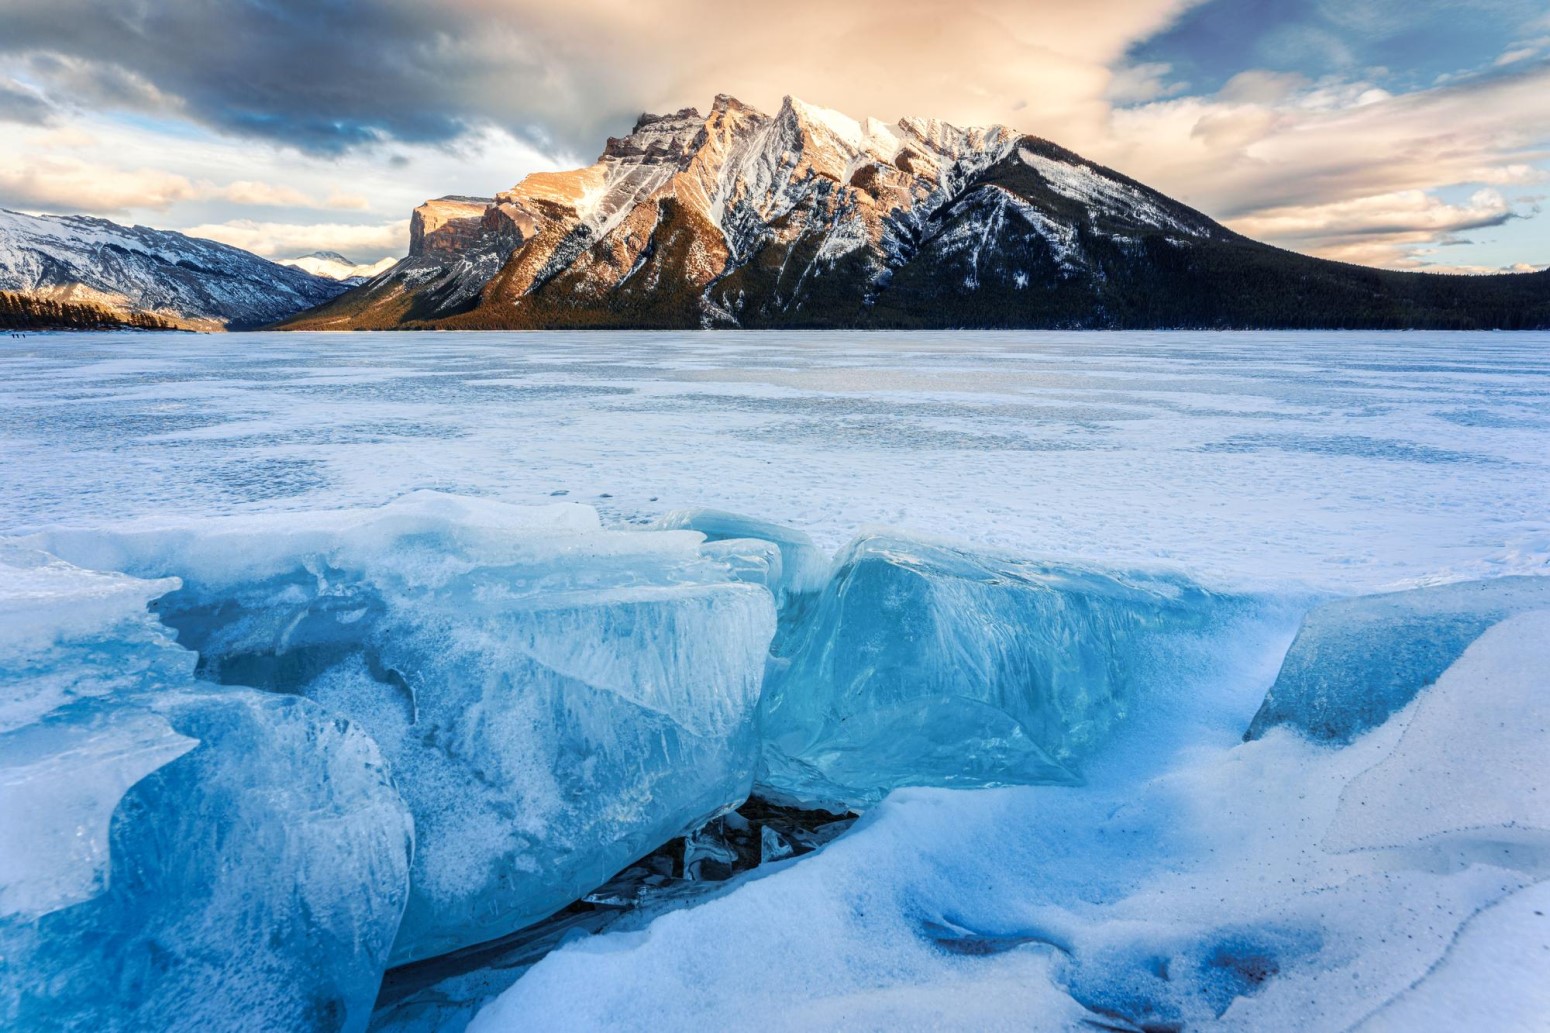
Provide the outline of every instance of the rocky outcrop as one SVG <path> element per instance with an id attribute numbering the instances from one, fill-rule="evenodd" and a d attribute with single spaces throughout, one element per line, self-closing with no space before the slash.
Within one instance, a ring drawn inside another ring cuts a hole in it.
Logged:
<path id="1" fill-rule="evenodd" d="M 723 94 L 705 116 L 694 109 L 641 117 L 629 135 L 608 140 L 597 163 L 574 171 L 533 173 L 494 199 L 444 198 L 415 210 L 411 254 L 390 272 L 289 324 L 300 328 L 795 327 L 1259 327 L 1518 326 L 1550 324 L 1550 276 L 1450 277 L 1381 272 L 1294 255 L 1240 237 L 1193 209 L 1045 140 L 1002 127 L 963 128 L 933 119 L 860 120 L 789 97 L 772 116 Z"/>
<path id="2" fill-rule="evenodd" d="M 486 211 L 492 203 L 492 199 L 458 196 L 448 196 L 428 201 L 416 208 L 411 216 L 409 256 L 431 253 L 455 254 L 476 244 L 481 234 L 481 225 Z"/>

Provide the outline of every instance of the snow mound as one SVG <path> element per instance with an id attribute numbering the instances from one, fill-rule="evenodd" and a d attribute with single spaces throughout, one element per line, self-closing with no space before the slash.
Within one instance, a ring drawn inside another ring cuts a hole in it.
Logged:
<path id="1" fill-rule="evenodd" d="M 1492 580 L 1455 583 L 1324 603 L 1308 613 L 1276 680 L 1250 725 L 1246 738 L 1258 738 L 1275 725 L 1289 725 L 1317 741 L 1346 742 L 1387 720 L 1448 669 L 1483 632 L 1514 613 L 1550 607 L 1550 577 L 1503 577 Z"/>

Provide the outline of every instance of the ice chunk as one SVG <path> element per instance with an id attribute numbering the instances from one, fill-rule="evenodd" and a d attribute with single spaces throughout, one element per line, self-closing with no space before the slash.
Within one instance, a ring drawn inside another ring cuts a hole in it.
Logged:
<path id="1" fill-rule="evenodd" d="M 883 535 L 857 539 L 837 560 L 835 574 L 804 620 L 785 640 L 788 663 L 773 665 L 761 705 L 766 742 L 761 780 L 774 794 L 832 806 L 870 804 L 894 787 L 906 785 L 974 786 L 1001 783 L 1073 783 L 1080 780 L 1080 760 L 1126 715 L 1135 688 L 1145 677 L 1154 637 L 1204 628 L 1213 616 L 1214 597 L 1187 582 L 1017 561 Z"/>
<path id="2" fill-rule="evenodd" d="M 413 827 L 370 738 L 306 699 L 220 688 L 73 702 L 26 729 L 34 756 L 49 742 L 65 751 L 90 741 L 100 757 L 117 750 L 141 762 L 150 748 L 176 757 L 132 785 L 113 813 L 107 844 L 112 863 L 85 900 L 55 895 L 51 911 L 0 916 L 0 1025 L 14 1029 L 364 1029 L 406 897 Z M 7 752 L 6 765 L 20 780 L 24 800 L 70 810 L 57 814 L 42 806 L 6 810 L 23 824 L 6 826 L 7 850 L 31 850 L 69 830 L 70 815 L 92 822 L 126 775 L 123 767 L 70 764 L 68 755 L 16 771 Z"/>
<path id="3" fill-rule="evenodd" d="M 737 583 L 590 589 L 521 599 L 521 574 L 480 571 L 435 593 L 384 594 L 333 569 L 309 587 L 289 578 L 250 586 L 237 593 L 203 597 L 197 584 L 163 601 L 164 614 L 200 652 L 211 676 L 309 696 L 363 724 L 382 745 L 415 818 L 414 888 L 394 955 L 395 962 L 420 959 L 513 932 L 582 896 L 625 865 L 748 796 L 756 758 L 755 708 L 773 625 L 773 605 L 764 589 Z M 531 571 L 530 578 L 556 577 L 556 571 Z"/>
<path id="4" fill-rule="evenodd" d="M 117 573 L 103 573 L 77 568 L 45 553 L 0 543 L 0 687 L 0 731 L 19 727 L 72 700 L 124 690 L 185 683 L 192 675 L 195 656 L 177 646 L 146 611 L 147 602 L 180 586 L 176 579 L 145 580 Z M 69 642 L 74 659 L 66 660 L 55 649 Z"/>
<path id="5" fill-rule="evenodd" d="M 742 1028 L 751 1014 L 765 1030 L 947 1028 L 951 1029 L 1298 1030 L 1338 1033 L 1356 1026 L 1389 998 L 1404 999 L 1448 971 L 1459 944 L 1471 944 L 1462 968 L 1385 1029 L 1492 1029 L 1490 1022 L 1432 1023 L 1423 1008 L 1436 1001 L 1439 1016 L 1536 1016 L 1538 949 L 1528 908 L 1514 908 L 1470 937 L 1469 919 L 1543 874 L 1488 863 L 1441 869 L 1388 853 L 1332 853 L 1319 848 L 1346 785 L 1394 747 L 1399 729 L 1394 722 L 1343 750 L 1326 750 L 1284 730 L 1228 749 L 1199 744 L 1183 763 L 1157 778 L 1096 780 L 1078 792 L 1059 787 L 1011 787 L 971 793 L 932 789 L 900 789 L 824 851 L 692 908 L 655 918 L 648 929 L 575 940 L 552 952 L 478 1015 L 472 1033 L 524 1030 Z M 1511 935 L 1519 952 L 1474 953 L 1493 931 Z"/>
<path id="6" fill-rule="evenodd" d="M 196 656 L 177 646 L 146 611 L 147 601 L 179 586 L 176 579 L 146 580 L 79 569 L 41 552 L 0 544 L 0 827 L 8 831 L 0 844 L 0 914 L 37 915 L 95 895 L 107 881 L 109 821 L 121 797 L 136 781 L 195 746 L 154 715 L 106 709 L 90 721 L 51 726 L 38 723 L 45 715 L 75 700 L 185 686 L 192 680 Z"/>
<path id="7" fill-rule="evenodd" d="M 1527 835 L 1536 839 L 1550 869 L 1550 772 L 1544 750 L 1550 739 L 1550 667 L 1545 666 L 1545 643 L 1550 641 L 1550 610 L 1512 616 L 1486 632 L 1419 698 L 1394 752 L 1353 780 L 1346 789 L 1324 845 L 1342 850 L 1408 846 L 1427 841 L 1429 852 L 1463 853 L 1458 863 L 1469 863 L 1481 845 L 1492 844 L 1495 864 Z"/>
<path id="8" fill-rule="evenodd" d="M 311 702 L 196 683 L 194 654 L 176 645 L 145 609 L 146 601 L 178 587 L 177 579 L 147 580 L 83 570 L 42 554 L 7 547 L 0 556 L 0 943 L 0 1026 L 10 1029 L 364 1028 L 407 894 L 412 827 L 373 742 Z"/>
<path id="9" fill-rule="evenodd" d="M 829 574 L 829 558 L 806 533 L 770 522 L 712 509 L 683 509 L 669 512 L 658 520 L 656 526 L 662 529 L 688 529 L 702 532 L 709 544 L 724 543 L 722 548 L 708 550 L 714 555 L 737 555 L 740 550 L 757 552 L 757 547 L 749 548 L 749 542 L 772 542 L 779 550 L 779 565 L 771 568 L 768 585 L 782 603 L 789 596 L 807 595 L 822 590 Z"/>
<path id="10" fill-rule="evenodd" d="M 8 631 L 0 648 L 0 901 L 0 1026 L 10 1029 L 364 1028 L 406 897 L 413 829 L 376 746 L 365 734 L 309 701 L 196 683 L 194 654 L 178 646 L 145 611 L 146 600 L 178 587 L 177 580 L 148 581 L 81 570 L 49 557 L 8 549 L 0 559 L 0 605 Z"/>
<path id="11" fill-rule="evenodd" d="M 107 887 L 109 859 L 109 823 L 121 798 L 136 782 L 198 745 L 197 741 L 175 733 L 164 719 L 141 708 L 104 708 L 46 720 L 0 734 L 0 827 L 6 830 L 5 844 L 0 844 L 0 920 L 35 917 L 93 897 Z"/>
<path id="12" fill-rule="evenodd" d="M 1273 726 L 1290 725 L 1314 740 L 1344 743 L 1386 721 L 1449 668 L 1484 631 L 1512 614 L 1537 609 L 1550 609 L 1550 577 L 1506 577 L 1492 580 L 1457 583 L 1324 603 L 1308 613 L 1283 663 L 1282 669 L 1250 726 L 1245 738 L 1257 739 Z"/>
<path id="13" fill-rule="evenodd" d="M 380 743 L 417 824 L 411 895 L 393 954 L 394 964 L 429 957 L 510 933 L 584 895 L 627 864 L 747 797 L 758 756 L 756 707 L 775 617 L 770 591 L 738 581 L 729 563 L 701 554 L 702 535 L 691 531 L 599 532 L 592 511 L 571 506 L 550 514 L 423 493 L 379 510 L 213 520 L 185 526 L 47 535 L 43 542 L 76 558 L 115 563 L 137 574 L 178 574 L 186 584 L 155 604 L 160 616 L 199 657 L 201 675 L 220 682 L 309 697 L 357 723 Z"/>

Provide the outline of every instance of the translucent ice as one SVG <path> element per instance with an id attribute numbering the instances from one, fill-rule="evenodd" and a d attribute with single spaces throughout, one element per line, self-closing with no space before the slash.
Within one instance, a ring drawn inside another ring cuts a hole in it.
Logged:
<path id="1" fill-rule="evenodd" d="M 95 574 L 12 553 L 0 572 L 9 575 L 0 602 L 47 599 L 61 618 L 47 631 L 37 611 L 35 633 L 0 647 L 0 689 L 12 700 L 0 738 L 0 1025 L 7 1029 L 156 1030 L 364 1028 L 407 895 L 412 825 L 374 744 L 364 733 L 307 700 L 196 683 L 193 654 L 176 646 L 144 613 L 144 597 L 176 585 Z"/>
<path id="2" fill-rule="evenodd" d="M 392 956 L 395 963 L 428 957 L 510 933 L 584 895 L 629 863 L 747 797 L 757 760 L 756 706 L 775 615 L 770 591 L 738 580 L 729 562 L 700 553 L 704 535 L 693 531 L 601 532 L 594 512 L 574 505 L 532 510 L 424 493 L 379 510 L 222 520 L 109 534 L 57 533 L 44 543 L 66 555 L 144 574 L 177 574 L 185 586 L 157 601 L 158 614 L 200 658 L 200 673 L 213 680 L 308 697 L 361 725 L 380 744 L 414 816 L 417 839 L 411 896 Z"/>
<path id="3" fill-rule="evenodd" d="M 686 509 L 671 511 L 658 520 L 656 526 L 663 529 L 691 529 L 706 535 L 706 545 L 701 549 L 711 555 L 730 557 L 767 557 L 766 544 L 775 545 L 776 555 L 763 559 L 764 581 L 783 603 L 789 598 L 811 594 L 823 588 L 829 572 L 829 558 L 806 533 L 766 521 L 712 509 Z"/>
<path id="4" fill-rule="evenodd" d="M 8 843 L 0 849 L 0 915 L 34 917 L 92 898 L 107 886 L 109 871 L 110 822 L 123 795 L 144 777 L 197 746 L 197 741 L 175 733 L 163 718 L 141 708 L 116 707 L 60 712 L 66 717 L 0 733 L 0 826 L 7 830 Z"/>
<path id="5" fill-rule="evenodd" d="M 810 802 L 851 806 L 872 803 L 896 786 L 1079 782 L 1081 760 L 1125 716 L 1162 634 L 1196 631 L 1210 622 L 1217 599 L 1187 582 L 1025 562 L 872 534 L 858 539 L 836 560 L 834 576 L 795 629 L 784 635 L 782 663 L 773 664 L 761 705 L 766 743 L 762 780 L 772 792 Z"/>
<path id="6" fill-rule="evenodd" d="M 147 602 L 180 586 L 176 579 L 150 580 L 80 569 L 45 553 L 0 543 L 0 685 L 0 730 L 18 727 L 69 701 L 125 689 L 187 682 L 196 658 L 186 650 L 178 648 L 146 612 Z M 68 644 L 75 661 L 63 663 L 56 647 Z"/>
<path id="7" fill-rule="evenodd" d="M 412 838 L 411 823 L 370 738 L 306 700 L 219 687 L 214 692 L 170 691 L 129 701 L 96 699 L 68 705 L 20 733 L 33 751 L 51 739 L 61 754 L 79 748 L 82 738 L 147 757 L 150 728 L 188 751 L 181 756 L 165 745 L 160 759 L 175 758 L 136 782 L 117 805 L 106 845 L 112 862 L 95 895 L 37 915 L 22 911 L 0 917 L 0 1025 L 20 1029 L 364 1029 L 405 900 Z M 85 819 L 100 814 L 85 785 L 102 778 L 102 793 L 116 791 L 119 772 L 65 758 L 17 773 L 27 802 L 21 824 L 7 824 L 8 852 L 59 835 L 66 820 L 51 808 L 72 808 Z"/>
<path id="8" fill-rule="evenodd" d="M 1505 577 L 1492 580 L 1455 583 L 1335 601 L 1315 607 L 1306 617 L 1276 679 L 1249 728 L 1247 738 L 1260 738 L 1271 726 L 1290 725 L 1316 741 L 1346 742 L 1384 722 L 1448 669 L 1483 632 L 1514 613 L 1550 607 L 1550 577 Z"/>

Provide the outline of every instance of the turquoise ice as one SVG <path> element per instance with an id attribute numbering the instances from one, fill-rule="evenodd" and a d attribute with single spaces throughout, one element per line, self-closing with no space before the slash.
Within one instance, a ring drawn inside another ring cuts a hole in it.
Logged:
<path id="1" fill-rule="evenodd" d="M 774 621 L 773 595 L 762 585 L 738 581 L 728 562 L 699 552 L 704 536 L 696 531 L 604 532 L 592 510 L 572 504 L 533 510 L 421 492 L 383 509 L 205 522 L 138 532 L 54 534 L 45 543 L 72 556 L 143 574 L 177 575 L 184 585 L 154 603 L 159 616 L 199 658 L 202 677 L 307 698 L 358 725 L 376 740 L 415 819 L 416 842 L 410 898 L 392 955 L 394 964 L 424 958 L 499 937 L 547 916 L 596 887 L 625 865 L 746 798 L 758 758 L 756 708 Z"/>
<path id="2" fill-rule="evenodd" d="M 36 621 L 11 621 L 0 654 L 0 680 L 10 699 L 0 737 L 0 1025 L 10 1029 L 203 1030 L 229 1027 L 238 1014 L 254 1028 L 364 1029 L 407 896 L 413 826 L 374 742 L 358 728 L 306 700 L 202 683 L 194 678 L 195 655 L 171 642 L 144 613 L 143 600 L 176 584 L 81 572 L 59 563 L 11 553 L 0 567 L 5 605 L 25 603 Z"/>
<path id="3" fill-rule="evenodd" d="M 913 785 L 1075 784 L 1082 780 L 1082 762 L 1130 712 L 1165 637 L 1205 630 L 1225 602 L 1180 577 L 1119 574 L 1074 566 L 1030 562 L 878 533 L 856 540 L 836 559 L 833 577 L 815 602 L 785 632 L 760 705 L 766 746 L 761 780 L 769 792 L 812 803 L 851 806 L 874 803 L 894 787 Z"/>
<path id="4" fill-rule="evenodd" d="M 1451 583 L 1405 591 L 1337 600 L 1317 606 L 1306 616 L 1277 677 L 1245 736 L 1254 740 L 1273 727 L 1287 725 L 1318 741 L 1344 743 L 1384 722 L 1445 672 L 1484 631 L 1517 613 L 1550 608 L 1550 577 L 1505 577 L 1492 580 Z"/>

